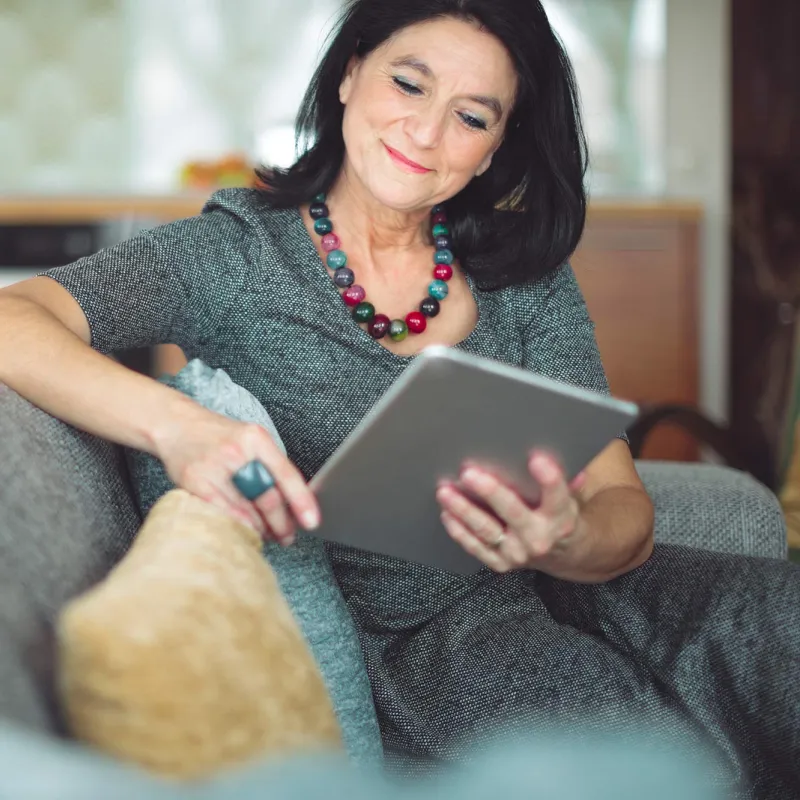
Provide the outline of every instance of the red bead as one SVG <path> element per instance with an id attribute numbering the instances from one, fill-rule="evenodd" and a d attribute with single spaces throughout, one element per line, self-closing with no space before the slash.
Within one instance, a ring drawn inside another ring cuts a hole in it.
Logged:
<path id="1" fill-rule="evenodd" d="M 329 233 L 324 235 L 321 241 L 322 248 L 326 252 L 331 252 L 340 248 L 341 242 L 338 236 L 333 233 Z"/>
<path id="2" fill-rule="evenodd" d="M 425 331 L 427 324 L 426 316 L 419 312 L 411 312 L 406 316 L 405 320 L 409 330 L 412 333 L 419 334 Z"/>
<path id="3" fill-rule="evenodd" d="M 368 326 L 368 333 L 375 339 L 380 339 L 385 337 L 389 330 L 391 323 L 391 321 L 388 316 L 381 314 L 376 314 L 370 322 Z"/>
<path id="4" fill-rule="evenodd" d="M 354 307 L 363 302 L 366 296 L 366 292 L 364 288 L 359 285 L 355 284 L 346 289 L 342 294 L 343 299 L 346 304 L 351 307 Z"/>
<path id="5" fill-rule="evenodd" d="M 453 269 L 451 265 L 445 264 L 440 264 L 435 267 L 434 271 L 434 275 L 436 279 L 440 280 L 447 281 L 451 279 L 453 274 Z"/>
<path id="6" fill-rule="evenodd" d="M 441 224 L 447 224 L 447 216 L 445 212 L 439 212 L 434 214 L 431 221 L 432 225 Z"/>

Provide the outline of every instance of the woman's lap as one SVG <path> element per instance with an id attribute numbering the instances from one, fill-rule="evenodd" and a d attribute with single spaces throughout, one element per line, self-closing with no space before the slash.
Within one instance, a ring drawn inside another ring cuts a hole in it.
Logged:
<path id="1" fill-rule="evenodd" d="M 730 556 L 660 545 L 648 564 L 606 585 L 570 584 L 536 572 L 499 576 L 485 572 L 464 579 L 334 546 L 330 551 L 335 571 L 358 627 L 387 747 L 419 758 L 456 759 L 465 741 L 504 729 L 552 724 L 577 727 L 642 725 L 668 736 L 705 738 L 740 781 L 759 788 L 756 797 L 777 797 L 791 790 L 800 793 L 800 767 L 794 766 L 800 747 L 800 569 L 784 562 Z"/>

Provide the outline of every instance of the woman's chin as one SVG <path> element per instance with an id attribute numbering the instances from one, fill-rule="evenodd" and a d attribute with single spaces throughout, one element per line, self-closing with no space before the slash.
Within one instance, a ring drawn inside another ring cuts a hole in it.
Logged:
<path id="1" fill-rule="evenodd" d="M 381 181 L 370 180 L 367 186 L 375 201 L 386 207 L 399 212 L 416 210 L 434 205 L 436 201 L 429 187 L 424 187 L 424 176 L 420 176 L 419 185 L 407 185 L 388 179 Z"/>

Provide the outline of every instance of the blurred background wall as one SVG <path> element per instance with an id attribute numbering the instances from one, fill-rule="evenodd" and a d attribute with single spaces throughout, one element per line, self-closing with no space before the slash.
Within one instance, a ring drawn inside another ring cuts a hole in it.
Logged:
<path id="1" fill-rule="evenodd" d="M 340 5 L 336 0 L 65 0 L 0 0 L 0 191 L 42 192 L 86 190 L 174 191 L 181 167 L 189 160 L 236 151 L 264 160 L 287 164 L 293 157 L 292 127 L 297 105 Z M 592 189 L 599 194 L 659 195 L 665 190 L 667 149 L 665 60 L 669 25 L 681 39 L 697 25 L 685 18 L 688 4 L 672 23 L 681 0 L 625 0 L 545 0 L 549 15 L 572 57 L 583 92 L 584 111 L 593 149 Z M 722 4 L 711 0 L 710 21 Z"/>
<path id="2" fill-rule="evenodd" d="M 672 404 L 697 408 L 714 423 L 736 422 L 735 441 L 759 475 L 778 480 L 765 466 L 785 444 L 791 377 L 783 376 L 778 390 L 764 365 L 782 346 L 783 369 L 795 361 L 793 337 L 798 304 L 794 289 L 756 313 L 758 286 L 750 281 L 752 254 L 743 261 L 732 221 L 733 174 L 740 187 L 743 173 L 734 154 L 734 133 L 751 160 L 781 150 L 771 174 L 784 177 L 796 137 L 797 80 L 798 2 L 792 0 L 547 0 L 543 2 L 576 67 L 591 150 L 591 208 L 587 233 L 573 261 L 593 315 L 613 390 L 650 408 Z M 214 186 L 244 184 L 255 162 L 289 164 L 294 157 L 292 120 L 341 1 L 335 0 L 0 0 L 0 284 L 24 276 L 36 267 L 81 254 L 151 224 L 197 212 Z M 644 455 L 683 459 L 711 456 L 695 435 L 668 423 L 652 435 Z M 753 381 L 771 386 L 771 402 L 743 399 Z M 797 204 L 786 200 L 783 230 L 797 223 Z M 783 257 L 783 273 L 800 271 L 795 250 Z M 776 344 L 767 317 L 786 335 Z"/>

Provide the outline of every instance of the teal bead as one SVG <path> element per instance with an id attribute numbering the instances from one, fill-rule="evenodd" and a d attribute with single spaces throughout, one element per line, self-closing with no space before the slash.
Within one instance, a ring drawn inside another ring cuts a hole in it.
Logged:
<path id="1" fill-rule="evenodd" d="M 334 250 L 327 255 L 327 263 L 330 268 L 335 270 L 346 266 L 347 262 L 347 256 L 342 250 Z"/>
<path id="2" fill-rule="evenodd" d="M 353 310 L 353 316 L 356 321 L 360 323 L 368 323 L 375 317 L 375 308 L 370 302 L 360 302 Z"/>
<path id="3" fill-rule="evenodd" d="M 317 203 L 325 203 L 326 201 L 326 192 L 325 194 L 324 192 L 319 194 L 314 197 L 314 202 Z"/>
<path id="4" fill-rule="evenodd" d="M 392 340 L 396 342 L 400 342 L 406 339 L 409 331 L 406 323 L 402 320 L 393 320 L 390 325 L 389 330 L 389 335 Z"/>
<path id="5" fill-rule="evenodd" d="M 441 280 L 433 280 L 428 287 L 429 295 L 436 300 L 444 300 L 447 296 L 449 291 L 447 283 Z"/>
<path id="6" fill-rule="evenodd" d="M 324 235 L 333 232 L 333 224 L 329 218 L 321 218 L 316 220 L 314 224 L 314 229 L 316 233 L 320 235 Z"/>
<path id="7" fill-rule="evenodd" d="M 454 254 L 448 249 L 442 249 L 436 251 L 434 260 L 436 264 L 445 264 L 449 265 L 453 264 L 454 260 Z"/>
<path id="8" fill-rule="evenodd" d="M 440 223 L 433 226 L 432 233 L 434 237 L 440 236 L 444 236 L 449 235 L 450 232 L 448 227 L 445 225 Z"/>

